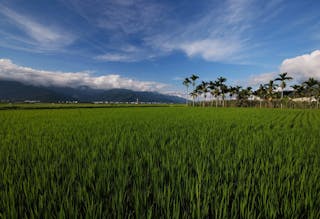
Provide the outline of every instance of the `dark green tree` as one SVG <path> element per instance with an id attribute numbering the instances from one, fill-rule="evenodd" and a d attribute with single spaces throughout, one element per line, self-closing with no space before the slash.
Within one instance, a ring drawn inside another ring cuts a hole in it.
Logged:
<path id="1" fill-rule="evenodd" d="M 186 105 L 188 105 L 189 91 L 189 86 L 191 83 L 190 79 L 189 78 L 185 78 L 183 82 L 183 85 L 186 86 Z"/>
<path id="2" fill-rule="evenodd" d="M 274 80 L 276 81 L 280 81 L 280 85 L 279 86 L 281 89 L 281 108 L 283 108 L 283 103 L 282 105 L 284 90 L 286 86 L 286 81 L 294 79 L 292 77 L 288 76 L 287 77 L 287 72 L 284 73 L 282 73 L 278 75 L 278 77 Z"/>

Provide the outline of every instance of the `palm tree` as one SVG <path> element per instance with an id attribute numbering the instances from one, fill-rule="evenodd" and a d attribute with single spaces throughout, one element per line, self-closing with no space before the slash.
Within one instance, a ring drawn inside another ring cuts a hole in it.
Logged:
<path id="1" fill-rule="evenodd" d="M 210 94 L 215 97 L 216 103 L 216 107 L 218 107 L 219 97 L 221 93 L 217 81 L 213 82 L 214 81 L 210 81 L 209 86 L 210 90 Z"/>
<path id="2" fill-rule="evenodd" d="M 193 101 L 196 97 L 197 99 L 198 94 L 199 93 L 195 90 L 194 90 L 189 94 L 193 99 Z M 193 105 L 194 107 L 194 104 Z"/>
<path id="3" fill-rule="evenodd" d="M 200 77 L 194 74 L 192 74 L 192 76 L 190 78 L 192 82 L 193 90 L 195 90 L 195 84 L 196 80 Z M 194 107 L 195 98 L 193 98 L 193 105 Z"/>
<path id="4" fill-rule="evenodd" d="M 237 87 L 230 86 L 228 89 L 229 95 L 230 101 L 234 95 L 238 94 Z"/>
<path id="5" fill-rule="evenodd" d="M 230 99 L 236 94 L 236 87 L 230 86 L 229 86 L 228 91 L 229 91 L 229 95 Z"/>
<path id="6" fill-rule="evenodd" d="M 266 87 L 261 84 L 260 84 L 259 88 L 254 92 L 256 96 L 257 95 L 260 99 L 259 98 L 260 109 L 262 106 L 262 99 L 263 101 L 266 97 L 267 93 Z"/>
<path id="7" fill-rule="evenodd" d="M 237 95 L 236 98 L 236 102 L 238 105 L 239 100 L 240 92 L 242 88 L 242 86 L 236 86 L 235 89 L 235 94 Z"/>
<path id="8" fill-rule="evenodd" d="M 197 85 L 195 90 L 197 94 L 198 99 L 199 97 L 202 97 L 200 96 L 204 93 L 203 92 L 202 84 L 198 84 L 200 85 Z M 199 102 L 199 99 L 198 100 L 199 103 L 200 101 L 200 107 L 201 105 L 201 99 Z"/>
<path id="9" fill-rule="evenodd" d="M 205 106 L 207 95 L 207 94 L 209 91 L 208 86 L 208 82 L 206 82 L 202 81 L 202 87 L 203 91 L 202 89 L 204 96 L 204 106 Z"/>
<path id="10" fill-rule="evenodd" d="M 301 97 L 301 96 L 304 91 L 304 87 L 301 85 L 296 84 L 296 85 L 291 86 L 294 90 L 294 97 Z"/>
<path id="11" fill-rule="evenodd" d="M 292 98 L 298 98 L 303 96 L 304 91 L 304 87 L 302 85 L 296 84 L 294 85 L 293 85 L 290 87 L 294 89 L 293 90 Z M 292 104 L 292 107 L 295 108 L 295 104 Z"/>
<path id="12" fill-rule="evenodd" d="M 246 89 L 247 98 L 249 101 L 249 106 L 251 106 L 251 98 L 249 97 L 252 97 L 253 91 L 252 92 L 252 87 L 248 86 Z"/>
<path id="13" fill-rule="evenodd" d="M 282 73 L 277 76 L 280 76 L 276 78 L 275 81 L 281 81 L 280 85 L 281 91 L 281 108 L 283 108 L 282 102 L 283 98 L 283 93 L 284 89 L 286 86 L 286 82 L 287 80 L 291 80 L 294 78 L 287 76 L 287 72 L 284 73 Z"/>
<path id="14" fill-rule="evenodd" d="M 183 85 L 186 86 L 186 105 L 188 105 L 188 98 L 189 94 L 188 90 L 190 83 L 191 85 L 191 80 L 190 82 L 189 78 L 185 78 L 183 82 Z"/>
<path id="15" fill-rule="evenodd" d="M 270 104 L 272 103 L 272 100 L 274 96 L 274 91 L 277 87 L 277 85 L 273 83 L 275 82 L 272 80 L 270 80 L 269 83 L 264 85 L 266 90 L 266 97 L 267 97 Z"/>
<path id="16" fill-rule="evenodd" d="M 244 90 L 247 97 L 248 98 L 253 94 L 252 87 L 249 86 L 244 89 L 242 90 Z"/>
<path id="17" fill-rule="evenodd" d="M 227 86 L 228 85 L 222 84 L 220 87 L 221 92 L 222 96 L 222 105 L 224 108 L 225 104 L 225 94 L 229 92 L 229 90 Z"/>
<path id="18" fill-rule="evenodd" d="M 243 105 L 248 106 L 248 100 L 249 98 L 252 94 L 252 87 L 248 87 L 243 89 L 242 88 L 239 92 L 239 96 L 238 97 L 240 101 L 241 105 L 245 104 Z"/>
<path id="19" fill-rule="evenodd" d="M 197 89 L 201 95 L 202 93 L 204 98 L 203 105 L 204 106 L 205 106 L 207 95 L 207 94 L 209 91 L 208 86 L 208 82 L 202 81 L 200 85 L 197 86 Z"/>
<path id="20" fill-rule="evenodd" d="M 313 78 L 309 78 L 308 81 L 303 82 L 302 84 L 306 91 L 307 95 L 310 99 L 310 104 L 311 102 L 311 98 L 314 97 L 317 101 L 317 108 L 319 104 L 318 95 L 319 97 L 320 82 L 317 80 Z"/>
<path id="21" fill-rule="evenodd" d="M 227 79 L 223 77 L 218 77 L 220 78 L 217 78 L 216 84 L 219 88 L 221 93 L 222 99 L 222 104 L 223 108 L 224 106 L 225 93 L 229 92 L 228 91 L 228 90 L 227 86 L 223 83 L 225 83 Z"/>
<path id="22" fill-rule="evenodd" d="M 319 109 L 320 94 L 320 81 L 318 81 L 318 83 L 315 94 L 315 97 L 317 101 L 317 108 Z"/>
<path id="23" fill-rule="evenodd" d="M 212 107 L 213 105 L 213 97 L 215 97 L 214 92 L 214 91 L 216 87 L 216 86 L 215 82 L 211 81 L 210 81 L 208 85 L 209 91 L 210 94 L 212 98 L 211 105 Z"/>
<path id="24" fill-rule="evenodd" d="M 309 90 L 310 93 L 314 88 L 315 88 L 317 87 L 319 83 L 316 79 L 312 78 L 309 78 L 308 81 L 303 82 L 302 84 L 305 88 Z"/>

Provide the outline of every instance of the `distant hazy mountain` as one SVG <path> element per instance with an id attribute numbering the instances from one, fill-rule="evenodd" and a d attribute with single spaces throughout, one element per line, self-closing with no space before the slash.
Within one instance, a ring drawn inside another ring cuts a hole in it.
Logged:
<path id="1" fill-rule="evenodd" d="M 138 91 L 134 91 L 126 89 L 113 89 L 107 90 L 93 89 L 89 87 L 85 86 L 80 86 L 79 88 L 63 87 L 48 87 L 29 85 L 24 84 L 20 82 L 12 81 L 8 81 L 0 80 L 0 100 L 5 101 L 14 101 L 37 100 L 43 102 L 52 102 L 65 101 L 69 100 L 72 101 L 76 100 L 82 102 L 102 101 L 125 102 L 133 102 L 137 100 L 137 99 L 141 102 L 149 102 L 172 103 L 183 103 L 185 100 L 182 98 L 176 96 L 166 95 L 155 92 Z"/>
<path id="2" fill-rule="evenodd" d="M 0 100 L 15 101 L 36 100 L 43 102 L 49 102 L 64 101 L 69 99 L 69 97 L 63 95 L 55 92 L 47 88 L 43 87 L 39 87 L 31 85 L 26 85 L 22 83 L 13 81 L 1 81 L 0 79 Z"/>

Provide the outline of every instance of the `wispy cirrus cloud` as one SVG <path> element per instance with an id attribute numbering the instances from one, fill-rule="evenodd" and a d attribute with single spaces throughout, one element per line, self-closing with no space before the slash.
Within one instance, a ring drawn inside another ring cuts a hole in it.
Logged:
<path id="1" fill-rule="evenodd" d="M 67 17 L 75 18 L 76 22 L 71 19 L 54 19 L 50 16 L 43 20 L 37 20 L 37 14 L 26 14 L 0 4 L 1 14 L 19 30 L 23 32 L 28 38 L 14 36 L 12 32 L 1 31 L 8 41 L 17 42 L 10 46 L 27 45 L 32 48 L 39 47 L 44 50 L 53 50 L 75 45 L 72 49 L 80 49 L 82 54 L 104 62 L 136 62 L 153 59 L 180 52 L 191 58 L 198 57 L 209 62 L 242 63 L 250 61 L 258 56 L 263 57 L 262 49 L 269 51 L 269 45 L 275 45 L 284 33 L 290 33 L 288 37 L 293 37 L 292 30 L 298 27 L 292 24 L 298 21 L 289 16 L 281 20 L 281 12 L 287 9 L 294 9 L 296 2 L 284 4 L 284 0 L 275 0 L 262 2 L 255 0 L 231 0 L 221 1 L 213 0 L 197 2 L 179 1 L 133 0 L 97 0 L 93 2 L 89 0 L 57 0 Z M 311 18 L 303 21 L 301 25 L 318 19 L 318 13 Z M 126 51 L 122 49 L 123 45 L 134 47 L 136 51 Z M 67 20 L 72 25 L 64 25 Z M 314 33 L 313 38 L 317 39 L 318 35 Z M 290 18 L 290 25 L 286 22 Z"/>
<path id="2" fill-rule="evenodd" d="M 95 59 L 103 61 L 114 62 L 135 62 L 143 60 L 147 60 L 151 59 L 155 57 L 155 55 L 149 52 L 144 49 L 136 47 L 136 46 L 129 45 L 126 45 L 122 46 L 116 50 L 113 49 L 112 51 L 96 56 Z"/>
<path id="3" fill-rule="evenodd" d="M 2 31 L 1 32 L 7 42 L 7 46 L 12 47 L 19 48 L 19 45 L 24 45 L 24 47 L 28 46 L 28 47 L 36 49 L 39 51 L 46 50 L 53 50 L 60 49 L 70 44 L 75 40 L 75 36 L 67 31 L 61 28 L 54 26 L 43 24 L 38 20 L 27 15 L 24 15 L 13 10 L 1 4 L 0 5 L 0 14 L 4 17 L 6 25 L 9 25 L 22 33 L 19 37 L 13 34 Z M 26 49 L 25 47 L 21 49 Z"/>
<path id="4" fill-rule="evenodd" d="M 94 5 L 91 0 L 63 0 L 62 2 L 73 10 L 90 24 L 103 29 L 113 32 L 116 36 L 122 38 L 126 35 L 139 34 L 144 34 L 149 31 L 152 31 L 153 27 L 156 23 L 162 22 L 161 19 L 163 17 L 162 13 L 165 11 L 166 5 L 153 0 L 148 1 L 144 0 L 137 0 L 133 1 L 129 0 L 117 0 L 95 1 Z"/>
<path id="5" fill-rule="evenodd" d="M 28 84 L 42 86 L 54 86 L 71 87 L 88 86 L 92 88 L 99 89 L 125 88 L 140 91 L 163 91 L 170 85 L 151 81 L 142 81 L 120 76 L 119 74 L 111 74 L 96 76 L 89 72 L 69 72 L 51 71 L 35 69 L 14 64 L 11 60 L 7 59 L 0 59 L 0 79 L 5 80 L 12 80 L 22 82 Z"/>
<path id="6" fill-rule="evenodd" d="M 229 0 L 217 5 L 214 1 L 207 5 L 208 9 L 203 11 L 197 18 L 182 25 L 178 25 L 170 31 L 153 35 L 154 36 L 144 38 L 149 46 L 160 48 L 164 52 L 180 51 L 191 57 L 200 57 L 207 61 L 236 63 L 240 63 L 249 57 L 248 52 L 258 45 L 254 40 L 253 32 L 257 24 L 256 22 L 263 17 L 264 21 L 268 20 L 269 14 L 281 1 L 274 1 L 265 4 L 265 10 L 259 10 L 258 6 L 254 0 Z"/>
<path id="7" fill-rule="evenodd" d="M 96 56 L 97 61 L 98 60 L 113 62 L 133 62 L 137 60 L 137 57 L 133 55 L 132 57 L 132 55 L 116 53 L 107 53 L 102 55 Z"/>
<path id="8" fill-rule="evenodd" d="M 224 61 L 239 60 L 240 53 L 244 51 L 248 45 L 242 34 L 249 28 L 249 24 L 253 17 L 250 11 L 252 0 L 229 0 L 221 4 L 217 4 L 213 1 L 203 7 L 194 15 L 184 14 L 192 19 L 181 20 L 173 15 L 179 11 L 184 11 L 184 5 L 180 4 L 179 8 L 175 5 L 168 3 L 160 3 L 156 1 L 144 1 L 146 0 L 132 1 L 98 1 L 94 4 L 87 0 L 68 0 L 63 2 L 75 11 L 90 24 L 98 28 L 113 33 L 107 36 L 109 43 L 104 45 L 107 52 L 96 56 L 99 60 L 126 62 L 139 61 L 153 57 L 158 57 L 176 51 L 180 51 L 191 57 L 199 56 L 208 61 Z M 117 48 L 124 44 L 133 45 L 139 49 L 139 52 L 127 52 Z"/>
<path id="9" fill-rule="evenodd" d="M 146 36 L 144 39 L 147 45 L 153 48 L 157 48 L 161 51 L 169 53 L 173 51 L 180 51 L 191 57 L 200 57 L 208 61 L 225 61 L 230 62 L 239 59 L 239 53 L 244 50 L 246 46 L 245 43 L 246 39 L 241 37 L 242 32 L 247 28 L 248 13 L 243 13 L 245 6 L 250 1 L 246 0 L 236 1 L 230 0 L 223 4 L 216 6 L 213 1 L 210 5 L 209 3 L 208 9 L 204 9 L 195 19 L 187 21 L 183 25 L 180 23 L 174 23 L 174 28 L 170 27 L 171 23 L 167 27 L 168 31 L 154 34 L 151 36 Z"/>
<path id="10" fill-rule="evenodd" d="M 153 36 L 164 28 L 163 23 L 167 21 L 166 16 L 167 5 L 153 0 L 149 1 L 143 0 L 134 1 L 126 0 L 118 0 L 96 1 L 94 5 L 91 0 L 62 0 L 63 4 L 69 8 L 86 21 L 89 25 L 93 27 L 101 33 L 95 40 L 89 39 L 89 42 L 98 41 L 99 47 L 99 52 L 93 57 L 98 60 L 112 62 L 134 62 L 151 59 L 155 57 L 162 56 L 164 53 L 157 48 L 153 48 L 145 42 L 144 37 L 149 36 Z"/>

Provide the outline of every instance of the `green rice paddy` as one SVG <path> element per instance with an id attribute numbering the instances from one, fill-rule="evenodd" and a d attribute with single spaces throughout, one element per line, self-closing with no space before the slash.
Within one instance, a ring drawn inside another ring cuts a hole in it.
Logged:
<path id="1" fill-rule="evenodd" d="M 0 218 L 246 218 L 320 218 L 320 110 L 294 110 L 227 108 L 157 107 L 119 107 L 121 108 L 0 110 Z"/>

